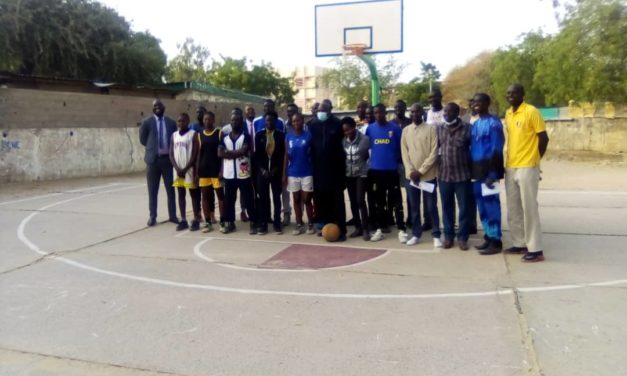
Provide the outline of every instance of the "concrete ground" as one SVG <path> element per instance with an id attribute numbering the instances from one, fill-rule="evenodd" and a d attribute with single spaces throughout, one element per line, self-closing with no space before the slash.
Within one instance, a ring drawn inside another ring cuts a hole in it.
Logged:
<path id="1" fill-rule="evenodd" d="M 326 243 L 319 237 L 283 235 L 249 236 L 243 224 L 235 234 L 176 232 L 169 222 L 147 229 L 147 195 L 141 175 L 0 186 L 0 375 L 540 375 L 627 375 L 627 322 L 627 167 L 550 161 L 544 164 L 540 200 L 547 262 L 523 265 L 516 255 L 479 256 L 475 251 L 434 250 L 428 233 L 417 247 L 401 246 L 393 235 L 378 244 L 354 240 L 339 244 Z M 165 219 L 165 195 L 160 192 L 160 220 Z M 510 243 L 504 215 L 505 245 Z M 471 239 L 478 244 L 481 234 Z"/>

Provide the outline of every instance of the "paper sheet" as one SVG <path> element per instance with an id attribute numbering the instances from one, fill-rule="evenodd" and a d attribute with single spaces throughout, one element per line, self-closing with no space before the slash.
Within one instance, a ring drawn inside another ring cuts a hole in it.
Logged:
<path id="1" fill-rule="evenodd" d="M 494 182 L 492 188 L 486 187 L 488 186 L 484 183 L 481 184 L 481 190 L 482 196 L 498 195 L 500 192 L 500 186 L 498 182 Z"/>
<path id="2" fill-rule="evenodd" d="M 425 191 L 429 193 L 433 193 L 435 189 L 435 184 L 423 181 L 421 181 L 416 185 L 413 181 L 409 183 L 411 184 L 410 185 L 421 190 Z"/>

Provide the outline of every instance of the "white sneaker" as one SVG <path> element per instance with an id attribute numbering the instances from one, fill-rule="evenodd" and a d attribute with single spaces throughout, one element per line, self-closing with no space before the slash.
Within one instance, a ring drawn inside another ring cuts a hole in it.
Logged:
<path id="1" fill-rule="evenodd" d="M 370 237 L 370 241 L 372 241 L 374 242 L 382 240 L 384 238 L 384 234 L 383 234 L 381 229 L 377 229 L 375 233 Z"/>
<path id="2" fill-rule="evenodd" d="M 405 231 L 401 230 L 398 233 L 398 238 L 399 242 L 403 244 L 407 242 L 408 240 L 408 235 Z"/>
<path id="3" fill-rule="evenodd" d="M 443 245 L 441 240 L 438 238 L 434 238 L 434 248 L 442 248 Z"/>
<path id="4" fill-rule="evenodd" d="M 412 246 L 420 242 L 420 238 L 413 236 L 412 238 L 408 240 L 405 244 L 408 246 Z"/>

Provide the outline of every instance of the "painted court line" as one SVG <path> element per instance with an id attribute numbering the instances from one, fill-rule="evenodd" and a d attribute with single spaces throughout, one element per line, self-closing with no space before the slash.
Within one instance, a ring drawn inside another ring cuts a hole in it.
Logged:
<path id="1" fill-rule="evenodd" d="M 623 191 L 585 191 L 563 190 L 539 190 L 539 193 L 548 194 L 558 194 L 562 195 L 564 194 L 585 195 L 627 195 L 627 192 Z"/>
<path id="2" fill-rule="evenodd" d="M 17 227 L 17 236 L 20 241 L 33 251 L 41 255 L 50 255 L 50 258 L 80 269 L 105 275 L 136 281 L 171 287 L 186 288 L 218 292 L 258 295 L 266 295 L 350 299 L 430 299 L 453 298 L 483 297 L 509 295 L 515 291 L 528 292 L 552 291 L 574 289 L 597 286 L 613 286 L 627 283 L 627 279 L 591 283 L 535 287 L 509 288 L 501 288 L 494 290 L 479 292 L 462 292 L 418 294 L 387 294 L 329 293 L 256 289 L 236 288 L 223 286 L 182 282 L 141 276 L 99 268 L 59 256 L 53 255 L 41 249 L 25 235 L 25 229 L 28 222 L 42 211 L 63 204 L 101 194 L 123 191 L 143 186 L 144 184 L 88 194 L 56 202 L 42 207 L 24 218 Z"/>
<path id="3" fill-rule="evenodd" d="M 8 201 L 0 202 L 0 206 L 3 205 L 7 205 L 17 203 L 45 198 L 58 196 L 69 193 L 76 193 L 91 190 L 95 190 L 123 184 L 129 184 L 127 183 L 109 183 L 109 184 L 97 186 L 87 187 L 74 190 L 65 191 L 35 196 L 19 199 Z"/>

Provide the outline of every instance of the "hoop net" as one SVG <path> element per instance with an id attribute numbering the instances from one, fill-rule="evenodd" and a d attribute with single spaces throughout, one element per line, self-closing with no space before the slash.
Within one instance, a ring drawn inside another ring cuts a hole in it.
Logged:
<path id="1" fill-rule="evenodd" d="M 353 44 L 347 44 L 343 46 L 344 54 L 345 55 L 352 55 L 359 56 L 363 55 L 364 51 L 368 45 L 360 43 L 355 43 Z"/>

